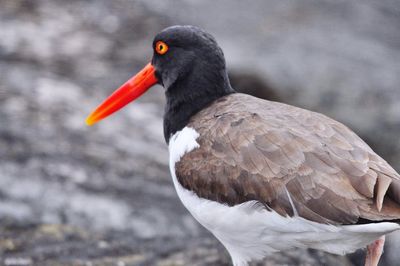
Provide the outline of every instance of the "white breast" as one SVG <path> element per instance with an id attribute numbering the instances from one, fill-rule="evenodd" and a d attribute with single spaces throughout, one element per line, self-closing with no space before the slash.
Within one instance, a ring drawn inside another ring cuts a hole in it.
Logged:
<path id="1" fill-rule="evenodd" d="M 194 193 L 182 187 L 176 178 L 175 169 L 175 163 L 179 161 L 184 154 L 200 147 L 196 140 L 200 135 L 192 128 L 186 127 L 171 137 L 169 144 L 170 169 L 174 185 L 179 197 L 183 204 L 195 218 L 201 224 L 215 235 L 227 249 L 231 256 L 235 266 L 247 265 L 248 261 L 261 259 L 273 252 L 287 250 L 294 248 L 313 248 L 336 254 L 345 254 L 364 247 L 382 235 L 400 229 L 399 224 L 386 222 L 380 223 L 358 225 L 336 226 L 316 223 L 297 216 L 291 217 L 284 217 L 273 211 L 269 211 L 263 206 L 255 201 L 251 201 L 231 207 L 212 201 L 200 198 Z"/>

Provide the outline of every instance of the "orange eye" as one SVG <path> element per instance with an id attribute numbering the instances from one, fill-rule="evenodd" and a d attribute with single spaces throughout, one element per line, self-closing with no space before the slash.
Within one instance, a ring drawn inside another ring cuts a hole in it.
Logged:
<path id="1" fill-rule="evenodd" d="M 165 54 L 168 50 L 168 45 L 162 41 L 158 41 L 155 46 L 155 49 L 157 53 L 161 55 Z"/>

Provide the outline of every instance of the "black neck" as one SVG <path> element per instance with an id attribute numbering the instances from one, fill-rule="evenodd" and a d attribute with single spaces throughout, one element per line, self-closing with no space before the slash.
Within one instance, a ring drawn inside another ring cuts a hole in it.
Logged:
<path id="1" fill-rule="evenodd" d="M 182 129 L 188 124 L 191 117 L 217 99 L 234 92 L 230 84 L 226 71 L 224 70 L 219 73 L 205 75 L 199 79 L 198 77 L 194 79 L 195 75 L 187 75 L 185 79 L 177 81 L 166 90 L 166 97 L 167 101 L 164 116 L 164 136 L 167 143 L 168 143 L 171 136 Z"/>

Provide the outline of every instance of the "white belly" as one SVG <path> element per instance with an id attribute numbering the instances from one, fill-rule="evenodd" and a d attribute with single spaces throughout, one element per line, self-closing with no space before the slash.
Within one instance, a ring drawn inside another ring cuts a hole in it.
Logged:
<path id="1" fill-rule="evenodd" d="M 195 140 L 200 136 L 194 129 L 186 127 L 171 137 L 169 144 L 170 162 L 170 169 L 174 185 L 179 197 L 183 204 L 195 218 L 201 224 L 215 235 L 227 249 L 231 256 L 235 266 L 246 265 L 248 261 L 261 259 L 273 252 L 287 250 L 294 248 L 313 248 L 336 254 L 345 254 L 366 246 L 380 236 L 400 228 L 396 223 L 380 223 L 360 225 L 335 226 L 313 222 L 297 216 L 291 217 L 285 217 L 267 209 L 259 203 L 252 201 L 231 207 L 212 201 L 200 198 L 194 193 L 182 187 L 175 176 L 175 163 L 186 153 L 200 146 Z"/>

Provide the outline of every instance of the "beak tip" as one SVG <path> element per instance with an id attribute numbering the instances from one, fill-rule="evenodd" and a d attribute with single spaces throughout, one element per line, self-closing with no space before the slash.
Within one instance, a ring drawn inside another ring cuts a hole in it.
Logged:
<path id="1" fill-rule="evenodd" d="M 85 121 L 86 125 L 89 126 L 93 126 L 91 125 L 95 124 L 95 120 L 94 122 L 89 116 Z"/>

